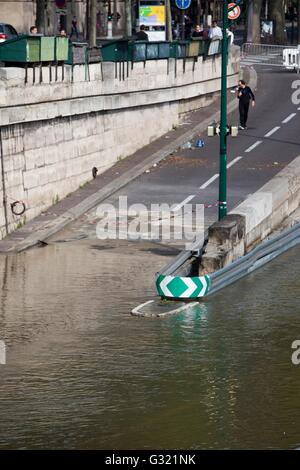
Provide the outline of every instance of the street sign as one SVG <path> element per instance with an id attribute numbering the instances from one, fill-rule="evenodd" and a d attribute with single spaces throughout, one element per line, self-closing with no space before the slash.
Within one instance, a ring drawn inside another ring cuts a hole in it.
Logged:
<path id="1" fill-rule="evenodd" d="M 158 293 L 162 297 L 173 298 L 190 299 L 204 297 L 209 290 L 210 284 L 210 279 L 208 275 L 200 277 L 176 277 L 172 276 L 160 275 L 156 281 L 156 285 Z"/>
<path id="2" fill-rule="evenodd" d="M 189 8 L 191 4 L 191 0 L 175 0 L 175 1 L 177 8 L 182 9 L 182 10 L 187 9 Z"/>
<path id="3" fill-rule="evenodd" d="M 241 14 L 241 10 L 239 6 L 234 3 L 230 3 L 228 6 L 229 11 L 231 9 L 232 9 L 228 14 L 228 18 L 229 20 L 233 20 L 237 19 L 240 15 Z"/>

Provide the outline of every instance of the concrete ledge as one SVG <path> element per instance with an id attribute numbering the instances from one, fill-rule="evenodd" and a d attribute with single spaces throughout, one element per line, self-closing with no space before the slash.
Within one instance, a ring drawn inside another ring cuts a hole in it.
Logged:
<path id="1" fill-rule="evenodd" d="M 8 106 L 0 109 L 1 126 L 40 121 L 76 115 L 81 115 L 98 112 L 116 111 L 153 105 L 176 102 L 210 94 L 220 90 L 220 77 L 216 78 L 184 85 L 159 89 L 123 92 L 118 94 L 87 96 L 79 98 L 70 98 L 59 100 L 52 100 L 46 103 L 33 103 L 12 107 Z M 228 75 L 228 87 L 232 87 L 237 83 L 238 74 Z"/>
<path id="2" fill-rule="evenodd" d="M 300 156 L 299 156 L 267 183 L 258 191 L 249 197 L 238 206 L 226 217 L 222 220 L 212 225 L 209 230 L 208 241 L 204 254 L 201 261 L 200 271 L 200 275 L 211 273 L 224 267 L 253 250 L 258 244 L 264 240 L 286 220 L 300 205 Z"/>
<path id="3" fill-rule="evenodd" d="M 231 212 L 231 214 L 238 214 L 245 217 L 245 245 L 247 250 L 251 249 L 253 245 L 262 240 L 276 228 L 287 217 L 299 207 L 300 201 L 300 155 L 281 171 L 258 191 L 252 195 Z"/>
<path id="4" fill-rule="evenodd" d="M 245 224 L 245 217 L 241 215 L 232 214 L 219 221 L 214 223 L 209 229 L 208 234 L 208 243 L 205 249 L 205 253 L 202 258 L 202 273 L 212 273 L 222 268 L 244 254 Z"/>
<path id="5" fill-rule="evenodd" d="M 0 80 L 10 81 L 11 80 L 18 80 L 22 82 L 20 83 L 24 83 L 25 77 L 25 69 L 18 67 L 6 67 L 8 68 L 1 67 L 0 70 Z M 11 81 L 10 84 L 11 86 Z"/>

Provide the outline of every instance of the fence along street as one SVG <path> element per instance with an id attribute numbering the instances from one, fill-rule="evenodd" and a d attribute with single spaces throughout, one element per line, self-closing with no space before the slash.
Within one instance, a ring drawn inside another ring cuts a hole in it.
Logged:
<path id="1" fill-rule="evenodd" d="M 259 65 L 275 67 L 282 67 L 293 70 L 299 68 L 299 52 L 297 46 L 272 45 L 268 44 L 261 44 L 243 43 L 241 50 L 241 65 Z"/>

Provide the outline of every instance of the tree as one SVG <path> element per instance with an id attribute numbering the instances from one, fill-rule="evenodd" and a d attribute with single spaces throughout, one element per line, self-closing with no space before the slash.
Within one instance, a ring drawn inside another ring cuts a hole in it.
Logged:
<path id="1" fill-rule="evenodd" d="M 125 19 L 126 23 L 125 28 L 125 34 L 128 38 L 129 37 L 132 35 L 132 26 L 131 7 L 131 0 L 125 0 Z"/>
<path id="2" fill-rule="evenodd" d="M 87 30 L 88 32 L 88 40 L 89 44 L 92 48 L 96 46 L 96 31 L 97 11 L 97 0 L 89 0 L 88 22 L 88 26 Z"/>
<path id="3" fill-rule="evenodd" d="M 36 25 L 39 33 L 41 33 L 45 34 L 45 14 L 46 4 L 46 0 L 36 0 Z"/>
<path id="4" fill-rule="evenodd" d="M 247 42 L 260 43 L 261 35 L 261 26 L 260 22 L 262 5 L 262 0 L 249 0 L 248 4 L 247 13 Z"/>
<path id="5" fill-rule="evenodd" d="M 118 19 L 117 0 L 113 0 L 113 13 L 112 28 L 112 32 L 113 36 L 117 33 Z"/>
<path id="6" fill-rule="evenodd" d="M 172 21 L 171 4 L 171 0 L 166 0 L 166 10 L 167 28 L 166 27 L 167 33 L 166 38 L 168 41 L 172 41 Z"/>
<path id="7" fill-rule="evenodd" d="M 270 18 L 273 22 L 274 28 L 274 39 L 276 44 L 285 44 L 287 41 L 285 26 L 285 0 L 270 0 Z"/>
<path id="8" fill-rule="evenodd" d="M 297 43 L 300 44 L 300 0 L 297 0 L 297 36 L 298 40 Z"/>

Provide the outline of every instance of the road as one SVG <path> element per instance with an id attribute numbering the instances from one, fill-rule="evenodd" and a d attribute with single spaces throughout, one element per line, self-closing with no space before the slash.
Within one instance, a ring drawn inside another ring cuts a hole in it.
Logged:
<path id="1" fill-rule="evenodd" d="M 291 97 L 293 92 L 292 84 L 297 77 L 294 73 L 277 68 L 271 69 L 257 66 L 258 80 L 256 95 L 256 106 L 250 110 L 247 130 L 239 132 L 238 138 L 228 137 L 228 211 L 230 211 L 250 194 L 256 191 L 298 155 L 300 146 L 299 119 L 300 107 L 292 103 Z M 128 196 L 128 205 L 141 203 L 150 208 L 151 204 L 160 204 L 165 203 L 175 206 L 179 209 L 188 204 L 205 204 L 205 226 L 207 227 L 217 219 L 219 151 L 219 137 L 208 138 L 204 132 L 197 137 L 205 141 L 204 148 L 181 149 L 172 154 L 140 177 L 115 194 L 106 201 L 117 207 L 119 196 Z M 73 224 L 66 236 L 70 238 L 76 233 L 89 238 L 95 238 L 95 209 Z M 229 124 L 238 124 L 238 112 L 236 111 L 228 119 Z M 54 240 L 60 239 L 57 235 Z"/>

